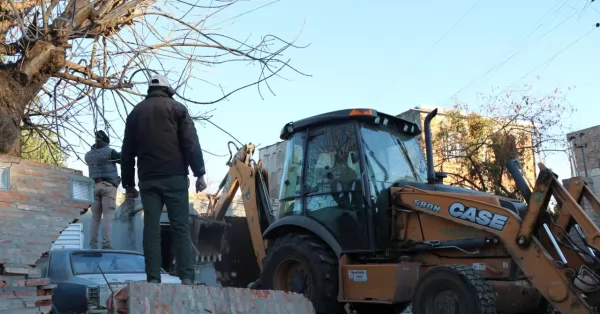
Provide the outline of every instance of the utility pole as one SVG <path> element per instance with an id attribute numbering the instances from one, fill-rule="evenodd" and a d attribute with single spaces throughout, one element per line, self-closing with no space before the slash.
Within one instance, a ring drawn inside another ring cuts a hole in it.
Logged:
<path id="1" fill-rule="evenodd" d="M 581 132 L 579 134 L 579 144 L 575 143 L 574 141 L 576 138 L 575 136 L 571 136 L 568 140 L 573 141 L 573 146 L 574 150 L 576 148 L 580 148 L 582 156 L 584 171 L 585 176 L 588 177 L 588 173 L 587 168 L 585 154 L 585 148 L 587 147 L 587 143 L 584 143 L 583 138 L 585 133 Z"/>

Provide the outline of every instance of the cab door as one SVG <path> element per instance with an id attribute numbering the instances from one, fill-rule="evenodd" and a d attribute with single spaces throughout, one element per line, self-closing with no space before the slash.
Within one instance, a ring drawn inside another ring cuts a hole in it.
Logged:
<path id="1" fill-rule="evenodd" d="M 369 249 L 368 223 L 362 183 L 355 121 L 340 124 L 309 129 L 306 148 L 303 182 L 303 207 L 307 217 L 315 220 L 328 229 L 338 242 L 344 251 L 361 251 Z"/>

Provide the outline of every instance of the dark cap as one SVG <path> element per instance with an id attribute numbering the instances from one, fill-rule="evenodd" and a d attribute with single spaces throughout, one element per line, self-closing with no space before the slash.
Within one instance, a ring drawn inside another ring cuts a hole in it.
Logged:
<path id="1" fill-rule="evenodd" d="M 110 140 L 108 136 L 103 130 L 98 130 L 100 131 L 95 132 L 95 139 L 97 143 L 102 143 L 109 144 L 110 142 Z"/>

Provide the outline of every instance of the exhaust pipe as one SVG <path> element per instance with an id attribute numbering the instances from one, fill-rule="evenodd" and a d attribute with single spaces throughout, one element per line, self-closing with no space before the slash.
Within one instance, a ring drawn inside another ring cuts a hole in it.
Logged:
<path id="1" fill-rule="evenodd" d="M 515 182 L 517 188 L 521 193 L 524 197 L 528 205 L 531 197 L 531 191 L 527 182 L 523 176 L 520 170 L 521 166 L 520 165 L 520 161 L 517 159 L 511 159 L 507 164 L 507 169 L 512 176 Z"/>
<path id="2" fill-rule="evenodd" d="M 430 124 L 432 119 L 437 115 L 438 109 L 436 108 L 427 114 L 424 120 L 424 126 L 426 150 L 427 166 L 427 179 L 429 184 L 437 183 L 437 180 L 434 168 L 432 140 L 431 125 Z"/>

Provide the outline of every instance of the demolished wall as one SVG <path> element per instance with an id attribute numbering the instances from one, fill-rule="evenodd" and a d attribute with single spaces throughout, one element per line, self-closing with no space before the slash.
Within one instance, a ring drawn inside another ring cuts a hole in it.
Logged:
<path id="1" fill-rule="evenodd" d="M 129 282 L 126 287 L 116 293 L 113 309 L 121 313 L 135 314 L 150 313 L 183 313 L 256 314 L 314 314 L 315 310 L 311 302 L 301 294 L 291 293 L 286 293 L 282 291 L 274 291 L 233 288 L 215 288 L 198 285 L 182 285 L 160 284 L 140 282 Z"/>
<path id="2" fill-rule="evenodd" d="M 52 287 L 34 266 L 43 253 L 49 251 L 52 243 L 69 224 L 74 221 L 90 206 L 93 199 L 93 180 L 83 176 L 81 171 L 33 162 L 0 154 L 0 313 L 48 313 L 51 307 Z"/>

